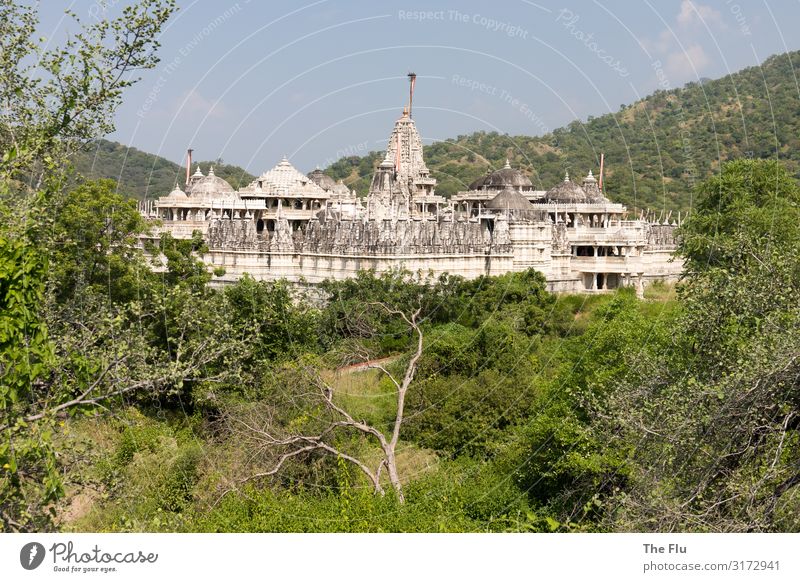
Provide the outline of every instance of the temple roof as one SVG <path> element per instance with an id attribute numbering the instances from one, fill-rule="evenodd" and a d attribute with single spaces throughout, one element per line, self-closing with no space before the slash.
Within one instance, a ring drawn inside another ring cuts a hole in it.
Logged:
<path id="1" fill-rule="evenodd" d="M 179 188 L 177 181 L 174 188 L 168 195 L 169 198 L 178 199 L 188 199 L 187 195 L 184 191 Z"/>
<path id="2" fill-rule="evenodd" d="M 502 191 L 491 200 L 486 203 L 486 208 L 496 210 L 535 210 L 535 207 L 528 201 L 526 197 L 516 190 L 507 189 Z"/>
<path id="3" fill-rule="evenodd" d="M 187 188 L 192 197 L 209 196 L 220 194 L 229 194 L 234 192 L 234 188 L 225 180 L 215 175 L 212 165 L 207 176 L 202 176 L 199 167 L 195 175 L 197 179 L 191 182 L 191 186 Z"/>
<path id="4" fill-rule="evenodd" d="M 499 191 L 504 189 L 529 190 L 533 188 L 531 180 L 519 169 L 512 168 L 508 159 L 506 159 L 505 166 L 499 170 L 491 171 L 471 183 L 469 187 L 470 190 L 478 190 L 482 189 Z"/>
<path id="5" fill-rule="evenodd" d="M 568 203 L 585 203 L 589 202 L 585 190 L 569 179 L 569 174 L 566 172 L 564 180 L 560 182 L 546 192 L 545 199 L 547 202 Z"/>
<path id="6" fill-rule="evenodd" d="M 486 173 L 475 180 L 468 185 L 468 190 L 477 190 L 482 189 L 484 183 L 491 173 L 491 169 L 487 169 Z"/>
<path id="7" fill-rule="evenodd" d="M 285 156 L 276 166 L 262 174 L 248 186 L 247 190 L 260 189 L 263 193 L 280 195 L 303 194 L 314 194 L 325 195 L 325 190 L 315 183 L 312 179 L 298 171 Z"/>
<path id="8" fill-rule="evenodd" d="M 339 198 L 356 198 L 357 196 L 340 180 L 338 180 L 330 191 L 332 197 Z"/>
<path id="9" fill-rule="evenodd" d="M 324 190 L 329 191 L 333 190 L 335 188 L 336 184 L 335 180 L 331 177 L 324 173 L 319 167 L 314 170 L 307 175 L 310 179 Z"/>

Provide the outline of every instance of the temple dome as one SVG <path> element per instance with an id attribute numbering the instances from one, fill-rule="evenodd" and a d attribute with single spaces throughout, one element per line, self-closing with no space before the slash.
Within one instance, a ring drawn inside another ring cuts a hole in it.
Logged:
<path id="1" fill-rule="evenodd" d="M 285 156 L 276 166 L 260 175 L 257 179 L 248 186 L 248 190 L 259 189 L 269 194 L 279 195 L 292 194 L 302 194 L 325 195 L 325 190 L 316 184 L 310 177 L 303 174 L 294 167 Z"/>
<path id="2" fill-rule="evenodd" d="M 329 191 L 333 190 L 336 185 L 336 183 L 334 179 L 323 172 L 320 168 L 316 168 L 316 169 L 308 174 L 308 178 L 319 186 L 324 190 Z"/>
<path id="3" fill-rule="evenodd" d="M 503 190 L 507 189 L 522 190 L 531 190 L 533 187 L 531 180 L 519 169 L 512 168 L 508 159 L 504 167 L 498 170 L 493 171 L 475 181 L 469 186 L 470 190 Z"/>
<path id="4" fill-rule="evenodd" d="M 486 208 L 493 210 L 518 210 L 528 211 L 535 210 L 535 208 L 526 197 L 516 190 L 507 189 L 502 191 L 486 203 Z"/>
<path id="5" fill-rule="evenodd" d="M 213 166 L 209 171 L 208 175 L 199 178 L 191 183 L 190 192 L 193 197 L 202 196 L 211 196 L 221 194 L 229 194 L 234 192 L 234 188 L 224 179 L 214 174 Z"/>
<path id="6" fill-rule="evenodd" d="M 588 201 L 594 203 L 607 203 L 609 201 L 603 194 L 598 185 L 598 183 L 591 170 L 590 169 L 588 175 L 585 177 L 582 185 Z"/>
<path id="7" fill-rule="evenodd" d="M 491 173 L 491 170 L 487 170 L 487 172 L 469 184 L 468 189 L 472 191 L 482 189 L 485 181 Z"/>
<path id="8" fill-rule="evenodd" d="M 168 197 L 174 199 L 188 199 L 187 195 L 184 191 L 179 188 L 177 181 L 174 188 L 168 195 Z"/>
<path id="9" fill-rule="evenodd" d="M 545 193 L 545 202 L 566 203 L 584 203 L 588 202 L 586 192 L 578 185 L 570 180 L 567 172 L 564 179 Z"/>

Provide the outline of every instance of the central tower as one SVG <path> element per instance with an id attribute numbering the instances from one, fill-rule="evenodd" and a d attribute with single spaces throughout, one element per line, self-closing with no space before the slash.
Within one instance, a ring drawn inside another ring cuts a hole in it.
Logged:
<path id="1" fill-rule="evenodd" d="M 401 117 L 396 121 L 388 141 L 385 157 L 374 174 L 369 193 L 369 203 L 375 212 L 387 212 L 394 216 L 408 216 L 418 207 L 433 196 L 436 180 L 430 176 L 430 171 L 424 162 L 422 141 L 410 113 L 416 76 L 410 72 L 409 104 L 403 109 Z"/>

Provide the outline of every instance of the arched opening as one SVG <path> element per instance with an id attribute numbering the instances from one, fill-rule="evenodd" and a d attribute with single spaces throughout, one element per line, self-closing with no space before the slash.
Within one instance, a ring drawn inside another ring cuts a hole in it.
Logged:
<path id="1" fill-rule="evenodd" d="M 265 225 L 264 220 L 260 219 L 256 222 L 256 230 L 258 234 L 261 234 L 264 230 Z"/>

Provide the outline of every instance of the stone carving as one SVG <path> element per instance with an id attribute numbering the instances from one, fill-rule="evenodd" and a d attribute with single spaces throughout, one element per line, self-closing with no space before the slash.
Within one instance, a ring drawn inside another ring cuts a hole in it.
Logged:
<path id="1" fill-rule="evenodd" d="M 162 229 L 184 238 L 199 228 L 203 233 L 215 264 L 225 265 L 228 281 L 248 272 L 270 280 L 286 277 L 296 282 L 353 276 L 361 268 L 387 269 L 398 265 L 471 277 L 533 267 L 543 272 L 552 290 L 602 292 L 611 286 L 629 283 L 631 273 L 642 274 L 638 281 L 649 278 L 677 278 L 682 263 L 673 260 L 676 223 L 645 219 L 629 220 L 625 207 L 607 200 L 591 170 L 579 186 L 568 177 L 546 191 L 535 191 L 529 178 L 507 160 L 505 166 L 474 181 L 469 190 L 447 199 L 434 193 L 436 183 L 423 159 L 422 140 L 407 110 L 394 124 L 383 161 L 376 170 L 365 202 L 319 170 L 304 176 L 286 158 L 238 192 L 210 170 L 205 176 L 199 167 L 184 189 L 176 188 L 155 203 L 143 203 L 140 210 L 147 218 L 162 220 Z M 591 286 L 604 273 L 605 287 Z M 254 251 L 239 255 L 232 251 Z"/>

